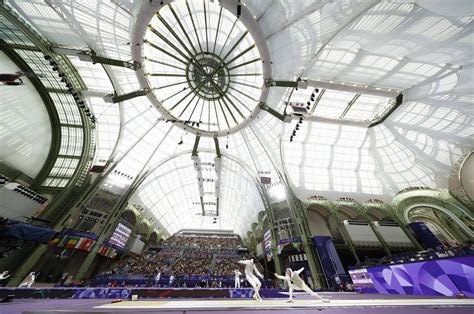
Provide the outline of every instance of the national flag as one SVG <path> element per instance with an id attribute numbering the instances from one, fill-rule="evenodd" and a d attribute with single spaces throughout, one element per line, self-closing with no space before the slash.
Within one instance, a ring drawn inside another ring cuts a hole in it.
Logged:
<path id="1" fill-rule="evenodd" d="M 109 247 L 106 252 L 105 256 L 109 257 L 109 258 L 114 254 L 115 250 L 116 249 L 114 249 L 110 247 Z"/>
<path id="2" fill-rule="evenodd" d="M 70 237 L 71 236 L 64 236 L 59 242 L 57 246 L 58 247 L 62 247 L 69 241 Z"/>
<path id="3" fill-rule="evenodd" d="M 80 238 L 76 236 L 71 236 L 73 237 L 70 237 L 68 241 L 65 245 L 65 248 L 74 248 L 77 243 L 78 242 Z"/>
<path id="4" fill-rule="evenodd" d="M 84 243 L 86 240 L 86 238 L 79 238 L 79 239 L 75 246 L 73 247 L 76 249 L 81 249 L 81 247 Z"/>
<path id="5" fill-rule="evenodd" d="M 93 245 L 94 245 L 96 241 L 91 239 L 86 239 L 83 244 L 80 248 L 81 250 L 90 251 Z"/>
<path id="6" fill-rule="evenodd" d="M 104 255 L 106 251 L 107 247 L 104 245 L 102 245 L 99 250 L 98 253 L 100 255 Z"/>
<path id="7" fill-rule="evenodd" d="M 59 244 L 60 239 L 59 237 L 55 237 L 55 238 L 51 240 L 49 244 L 51 245 L 49 246 L 57 246 L 58 242 Z"/>

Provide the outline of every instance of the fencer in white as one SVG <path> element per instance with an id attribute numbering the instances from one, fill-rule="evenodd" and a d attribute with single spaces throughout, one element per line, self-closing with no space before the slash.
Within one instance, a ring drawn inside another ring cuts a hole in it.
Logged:
<path id="1" fill-rule="evenodd" d="M 19 286 L 20 287 L 30 287 L 34 284 L 35 280 L 36 277 L 35 272 L 31 272 Z"/>
<path id="2" fill-rule="evenodd" d="M 235 288 L 240 288 L 240 276 L 242 275 L 240 271 L 238 270 L 234 270 L 235 278 Z"/>
<path id="3" fill-rule="evenodd" d="M 254 273 L 261 278 L 263 278 L 263 276 L 258 270 L 253 261 L 253 259 L 249 259 L 251 260 L 245 260 L 239 261 L 239 263 L 245 265 L 245 273 L 247 281 L 248 281 L 253 288 L 254 289 L 254 293 L 253 298 L 257 300 L 262 301 L 262 299 L 259 293 L 260 288 L 261 284 L 259 280 L 254 274 Z"/>
<path id="4" fill-rule="evenodd" d="M 293 270 L 289 268 L 286 269 L 285 276 L 281 276 L 275 273 L 275 277 L 286 282 L 289 288 L 289 298 L 288 303 L 292 303 L 293 301 L 292 295 L 294 290 L 302 290 L 308 293 L 319 300 L 326 302 L 331 302 L 327 299 L 323 298 L 309 288 L 305 283 L 300 277 L 300 273 L 304 270 L 304 266 L 303 268 L 293 272 Z"/>
<path id="5" fill-rule="evenodd" d="M 4 271 L 4 272 L 0 274 L 0 280 L 3 280 L 9 277 L 10 275 L 9 276 L 8 271 Z"/>

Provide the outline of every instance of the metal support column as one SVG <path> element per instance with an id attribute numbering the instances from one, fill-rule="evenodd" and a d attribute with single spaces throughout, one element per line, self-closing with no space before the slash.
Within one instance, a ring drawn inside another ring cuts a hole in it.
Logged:
<path id="1" fill-rule="evenodd" d="M 130 188 L 119 200 L 115 205 L 110 214 L 105 225 L 103 230 L 99 236 L 97 241 L 89 253 L 76 274 L 74 278 L 79 280 L 85 278 L 86 274 L 89 270 L 93 262 L 97 256 L 97 254 L 101 246 L 111 235 L 115 227 L 118 223 L 120 219 L 122 213 L 126 208 L 129 199 L 135 191 L 135 188 Z"/>
<path id="2" fill-rule="evenodd" d="M 312 242 L 311 237 L 311 233 L 309 228 L 308 221 L 306 214 L 304 211 L 304 207 L 300 200 L 296 198 L 291 190 L 287 187 L 289 199 L 289 203 L 292 205 L 296 223 L 299 234 L 303 244 L 303 248 L 307 257 L 310 269 L 312 276 L 313 286 L 316 288 L 324 288 L 326 280 L 324 272 L 320 263 L 319 255 L 316 250 Z"/>
<path id="3" fill-rule="evenodd" d="M 339 218 L 337 214 L 337 210 L 338 208 L 337 206 L 333 209 L 332 214 L 336 219 L 336 221 L 344 241 L 353 255 L 356 261 L 357 265 L 360 265 L 360 261 L 358 257 L 357 253 L 351 239 L 346 230 L 343 223 Z"/>
<path id="4" fill-rule="evenodd" d="M 257 185 L 257 188 L 260 193 L 262 197 L 269 221 L 269 223 L 272 239 L 272 254 L 275 264 L 275 269 L 277 273 L 282 274 L 284 271 L 281 259 L 279 255 L 277 246 L 278 242 L 278 238 L 277 233 L 278 235 L 275 225 L 275 221 L 273 213 L 268 197 L 265 187 L 261 185 Z"/>

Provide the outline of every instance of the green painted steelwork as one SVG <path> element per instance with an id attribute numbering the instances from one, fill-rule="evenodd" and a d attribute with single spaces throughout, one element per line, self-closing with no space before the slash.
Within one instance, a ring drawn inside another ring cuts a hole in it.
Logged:
<path id="1" fill-rule="evenodd" d="M 36 189 L 39 185 L 50 172 L 54 164 L 60 148 L 61 140 L 61 132 L 59 116 L 52 99 L 40 79 L 35 76 L 31 76 L 29 79 L 42 99 L 49 116 L 51 131 L 51 144 L 45 164 L 44 164 L 36 177 L 31 183 L 31 188 Z M 32 69 L 24 61 L 7 43 L 0 39 L 0 48 L 24 73 L 33 73 Z"/>
<path id="2" fill-rule="evenodd" d="M 131 92 L 126 94 L 120 95 L 112 95 L 111 98 L 110 98 L 113 103 L 118 103 L 138 97 L 143 96 L 144 96 L 149 93 L 149 90 L 145 90 L 141 89 L 143 90 L 139 90 Z"/>
<path id="3" fill-rule="evenodd" d="M 319 255 L 312 242 L 312 235 L 309 228 L 307 214 L 304 205 L 296 196 L 287 182 L 288 178 L 279 173 L 280 179 L 285 188 L 288 202 L 295 223 L 297 227 L 297 231 L 302 241 L 304 251 L 307 257 L 308 264 L 312 275 L 313 286 L 317 288 L 322 288 L 326 286 L 325 284 L 326 280 Z"/>
<path id="4" fill-rule="evenodd" d="M 98 63 L 127 68 L 134 70 L 141 68 L 141 63 L 137 61 L 130 61 L 132 62 L 103 57 L 99 56 L 93 51 L 89 51 L 91 52 L 83 52 L 78 54 L 78 57 L 83 61 L 88 61 L 93 63 L 94 64 Z"/>
<path id="5" fill-rule="evenodd" d="M 192 156 L 198 156 L 198 148 L 200 139 L 200 135 L 198 134 L 197 133 L 195 140 L 192 153 Z"/>
<path id="6" fill-rule="evenodd" d="M 222 157 L 221 151 L 220 150 L 219 141 L 217 137 L 212 138 L 214 139 L 215 146 L 216 152 L 217 157 L 220 158 Z"/>
<path id="7" fill-rule="evenodd" d="M 376 126 L 384 122 L 403 102 L 403 94 L 401 93 L 396 97 L 395 102 L 395 104 L 381 117 L 376 120 L 369 125 L 369 128 Z"/>
<path id="8" fill-rule="evenodd" d="M 259 106 L 261 109 L 266 111 L 273 115 L 275 117 L 282 121 L 285 121 L 287 116 L 286 114 L 282 114 L 278 112 L 269 106 L 265 103 L 260 101 Z"/>

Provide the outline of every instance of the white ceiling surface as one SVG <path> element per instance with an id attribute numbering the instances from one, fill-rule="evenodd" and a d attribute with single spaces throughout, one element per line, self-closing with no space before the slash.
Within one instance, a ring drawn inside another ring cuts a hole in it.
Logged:
<path id="1" fill-rule="evenodd" d="M 22 77 L 24 85 L 5 85 L 0 82 L 0 161 L 18 169 L 33 178 L 38 174 L 46 160 L 50 149 L 51 141 L 51 127 L 48 114 L 41 98 L 28 78 Z M 0 52 L 0 73 L 14 73 L 20 70 L 3 52 Z"/>
<path id="2" fill-rule="evenodd" d="M 112 174 L 106 183 L 106 188 L 122 192 L 142 169 L 151 173 L 135 194 L 134 199 L 142 202 L 170 234 L 182 228 L 224 228 L 245 234 L 263 206 L 254 183 L 260 171 L 269 172 L 274 182 L 278 181 L 277 170 L 286 174 L 298 197 L 305 198 L 312 195 L 323 195 L 330 199 L 351 196 L 362 202 L 373 197 L 388 201 L 400 190 L 414 185 L 446 189 L 451 166 L 474 147 L 473 96 L 473 29 L 472 16 L 472 1 L 438 2 L 436 6 L 421 0 L 415 4 L 404 1 L 267 1 L 247 0 L 245 4 L 259 20 L 272 56 L 274 79 L 294 79 L 298 77 L 353 83 L 375 87 L 396 88 L 404 93 L 404 103 L 383 123 L 369 129 L 340 124 L 304 121 L 293 142 L 288 142 L 296 121 L 286 125 L 263 111 L 249 127 L 219 140 L 223 158 L 220 216 L 218 224 L 210 224 L 207 219 L 195 214 L 200 210 L 191 203 L 199 201 L 199 192 L 190 152 L 194 143 L 194 136 L 177 126 L 157 120 L 161 117 L 144 96 L 115 105 L 105 104 L 99 97 L 90 99 L 98 122 L 98 152 L 95 163 L 111 158 L 118 162 L 117 171 L 123 174 Z M 133 15 L 138 5 L 150 5 L 146 2 L 117 1 L 119 7 L 111 1 L 20 1 L 9 2 L 53 43 L 69 47 L 93 49 L 100 55 L 127 60 L 131 60 L 129 42 L 130 32 L 135 22 Z M 90 90 L 109 92 L 113 88 L 107 81 L 107 74 L 118 94 L 138 90 L 139 86 L 134 71 L 116 67 L 103 67 L 72 60 Z M 269 94 L 268 104 L 281 112 L 289 90 L 274 87 Z M 201 138 L 199 151 L 215 152 L 213 139 Z M 245 175 L 240 164 L 249 171 Z M 184 144 L 177 145 L 182 137 Z"/>

